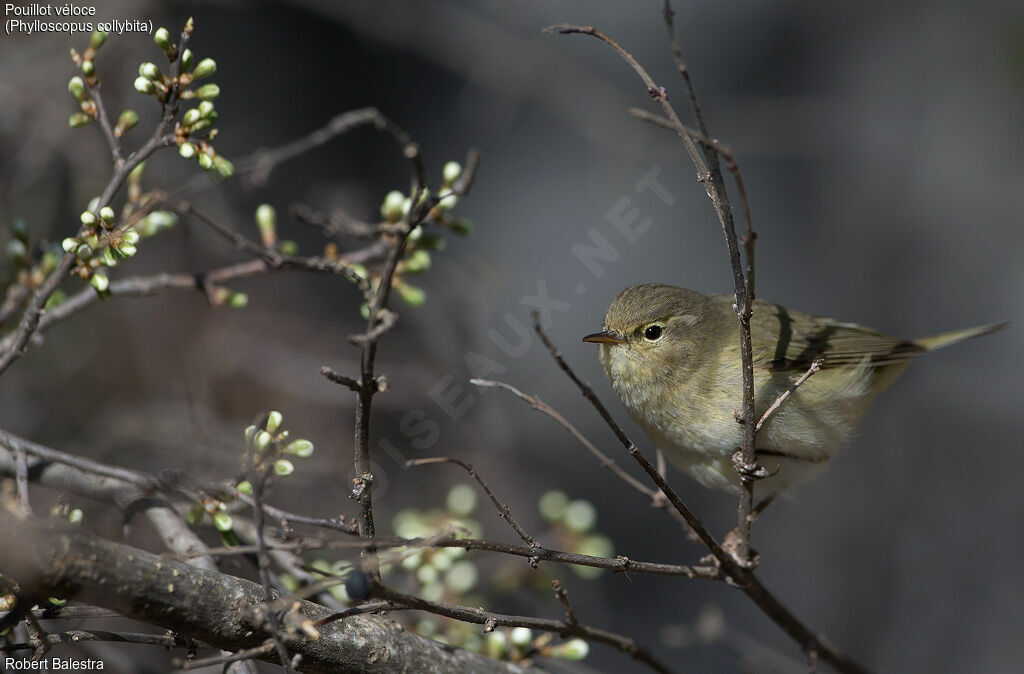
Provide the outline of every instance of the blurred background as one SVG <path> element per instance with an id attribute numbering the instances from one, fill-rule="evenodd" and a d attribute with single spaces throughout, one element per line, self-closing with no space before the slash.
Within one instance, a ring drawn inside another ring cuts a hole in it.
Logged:
<path id="1" fill-rule="evenodd" d="M 763 298 L 910 337 L 995 321 L 1014 320 L 1009 330 L 923 358 L 877 404 L 854 441 L 821 478 L 770 509 L 753 529 L 763 582 L 802 620 L 870 669 L 881 671 L 1012 671 L 1024 660 L 1022 543 L 1020 327 L 1024 314 L 1024 189 L 1024 8 L 1013 2 L 863 4 L 687 0 L 675 2 L 680 40 L 712 134 L 735 148 L 747 185 L 757 233 L 757 291 Z M 594 24 L 617 39 L 665 86 L 681 115 L 688 111 L 666 38 L 660 2 L 528 1 L 181 2 L 120 0 L 102 3 L 97 18 L 139 18 L 175 29 L 195 16 L 194 51 L 218 61 L 219 152 L 236 161 L 309 133 L 343 111 L 373 104 L 419 141 L 431 176 L 475 146 L 484 156 L 474 190 L 456 209 L 476 225 L 471 237 L 452 237 L 419 283 L 428 295 L 422 307 L 399 306 L 402 323 L 382 343 L 377 364 L 393 386 L 374 403 L 377 529 L 387 530 L 398 513 L 443 508 L 449 489 L 467 478 L 454 467 L 403 468 L 404 458 L 449 454 L 471 462 L 545 546 L 569 545 L 571 536 L 538 513 L 539 496 L 554 489 L 594 504 L 597 531 L 629 558 L 692 564 L 703 551 L 601 466 L 561 428 L 505 392 L 482 393 L 467 382 L 472 375 L 500 379 L 545 399 L 631 472 L 631 461 L 535 338 L 519 338 L 537 296 L 552 304 L 550 334 L 643 449 L 654 450 L 621 409 L 583 335 L 598 329 L 610 299 L 625 285 L 656 280 L 712 293 L 730 291 L 731 275 L 719 224 L 675 135 L 629 117 L 628 107 L 656 108 L 632 70 L 596 39 L 541 34 L 552 23 Z M 263 410 L 280 409 L 288 425 L 319 448 L 273 495 L 274 504 L 313 516 L 355 512 L 349 494 L 353 399 L 318 373 L 322 364 L 355 375 L 359 353 L 345 338 L 362 327 L 356 291 L 340 278 L 289 273 L 231 284 L 250 298 L 245 310 L 211 309 L 198 292 L 108 301 L 54 329 L 0 381 L 0 427 L 63 450 L 141 469 L 180 468 L 209 479 L 231 476 L 239 463 L 242 429 Z M 110 178 L 109 154 L 97 128 L 69 129 L 68 46 L 85 47 L 88 37 L 49 34 L 0 38 L 0 223 L 24 216 L 35 239 L 58 241 L 76 228 L 77 215 Z M 561 567 L 545 570 L 565 583 L 581 621 L 633 636 L 680 671 L 804 671 L 799 649 L 742 595 L 716 583 L 610 574 L 586 580 Z M 408 167 L 388 138 L 364 128 L 278 167 L 264 187 L 252 188 L 240 176 L 217 184 L 170 151 L 150 160 L 146 185 L 162 187 L 255 239 L 255 206 L 272 203 L 280 214 L 279 231 L 310 255 L 323 248 L 322 235 L 286 216 L 292 203 L 374 219 L 386 191 L 408 189 Z M 200 225 L 184 221 L 146 245 L 117 275 L 202 270 L 246 259 Z M 96 63 L 111 110 L 131 106 L 143 114 L 135 143 L 157 119 L 157 104 L 131 89 L 139 63 L 161 56 L 148 35 L 111 36 Z M 494 610 L 557 617 L 562 609 L 549 591 L 497 588 L 507 561 L 478 554 L 479 593 Z M 735 525 L 735 501 L 673 473 L 672 481 L 693 510 L 719 535 Z M 163 671 L 164 657 L 125 647 L 102 651 L 122 671 Z M 596 645 L 577 671 L 645 671 L 618 651 Z M 476 514 L 487 537 L 515 542 L 514 534 L 481 503 Z M 594 244 L 595 232 L 616 250 L 594 270 L 573 249 Z M 651 223 L 629 242 L 612 222 L 632 209 Z M 87 519 L 117 536 L 119 516 L 85 505 Z M 671 197 L 637 187 L 653 174 Z"/>

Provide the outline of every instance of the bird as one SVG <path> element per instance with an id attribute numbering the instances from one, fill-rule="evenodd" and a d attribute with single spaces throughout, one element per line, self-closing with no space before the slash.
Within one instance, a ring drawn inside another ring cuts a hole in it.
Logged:
<path id="1" fill-rule="evenodd" d="M 743 429 L 738 417 L 744 388 L 734 295 L 706 294 L 670 285 L 650 283 L 628 287 L 617 295 L 607 311 L 601 331 L 584 336 L 581 341 L 599 344 L 599 360 L 611 384 L 630 416 L 673 464 L 707 487 L 734 492 L 741 490 L 741 480 L 731 458 L 741 445 Z M 901 375 L 910 361 L 923 354 L 1004 328 L 1007 323 L 985 325 L 912 340 L 895 338 L 861 325 L 815 316 L 755 298 L 750 323 L 755 395 L 755 421 L 803 376 L 803 380 L 765 421 L 756 434 L 754 451 L 767 476 L 754 484 L 756 497 L 770 499 L 819 474 L 827 461 L 846 444 L 877 397 Z"/>

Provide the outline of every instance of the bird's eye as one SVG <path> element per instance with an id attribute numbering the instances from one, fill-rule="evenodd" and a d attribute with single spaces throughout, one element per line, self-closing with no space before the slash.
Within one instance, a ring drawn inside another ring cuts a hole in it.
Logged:
<path id="1" fill-rule="evenodd" d="M 660 338 L 662 334 L 662 327 L 659 325 L 651 325 L 646 328 L 644 332 L 645 338 L 651 341 L 654 341 Z"/>

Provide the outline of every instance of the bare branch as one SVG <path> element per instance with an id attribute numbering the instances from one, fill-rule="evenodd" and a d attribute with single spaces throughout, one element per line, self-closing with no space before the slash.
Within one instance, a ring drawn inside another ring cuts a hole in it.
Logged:
<path id="1" fill-rule="evenodd" d="M 776 399 L 765 411 L 755 427 L 755 433 L 759 432 L 768 420 L 793 393 L 813 375 L 820 370 L 823 364 L 823 358 L 819 357 L 813 361 L 808 370 L 780 395 Z"/>

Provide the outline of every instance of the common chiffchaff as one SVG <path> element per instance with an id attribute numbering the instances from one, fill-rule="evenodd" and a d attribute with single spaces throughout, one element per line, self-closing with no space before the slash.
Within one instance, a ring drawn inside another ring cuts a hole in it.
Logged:
<path id="1" fill-rule="evenodd" d="M 598 343 L 601 364 L 630 415 L 672 462 L 706 486 L 736 491 L 741 483 L 730 459 L 741 443 L 742 428 L 735 415 L 741 406 L 742 375 L 736 314 L 733 295 L 706 295 L 670 285 L 646 284 L 629 287 L 618 294 L 606 314 L 602 331 L 584 337 L 582 341 Z M 755 420 L 820 357 L 822 368 L 804 383 L 770 416 L 755 438 L 759 463 L 775 474 L 755 483 L 757 497 L 770 497 L 813 476 L 845 442 L 877 396 L 901 374 L 910 360 L 921 354 L 1005 327 L 1005 323 L 977 327 L 914 340 L 895 339 L 863 326 L 804 314 L 758 299 L 753 304 L 751 334 L 755 391 Z"/>

